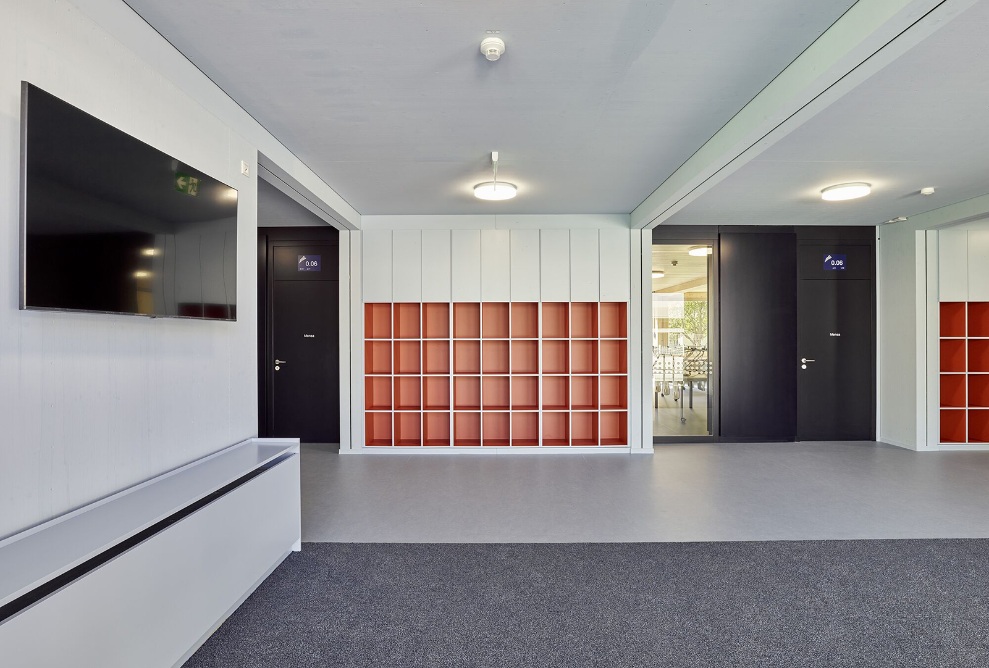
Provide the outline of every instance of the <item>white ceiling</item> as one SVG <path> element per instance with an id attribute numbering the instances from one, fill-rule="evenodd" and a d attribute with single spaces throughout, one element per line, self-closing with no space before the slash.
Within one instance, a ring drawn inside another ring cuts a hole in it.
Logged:
<path id="1" fill-rule="evenodd" d="M 570 0 L 471 2 L 464 0 L 270 0 L 263 3 L 226 0 L 126 0 L 143 17 L 362 214 L 630 213 L 852 6 L 852 0 L 712 0 Z M 872 224 L 989 191 L 980 162 L 989 102 L 984 47 L 988 9 L 981 3 L 906 53 L 675 213 L 668 221 L 687 224 Z M 519 197 L 511 202 L 479 203 L 470 195 L 473 184 L 490 178 L 489 152 L 501 151 L 499 177 L 519 184 Z M 862 179 L 876 184 L 875 196 L 828 209 L 814 196 L 825 184 Z M 500 62 L 486 62 L 477 47 L 488 29 L 499 29 L 508 47 Z M 930 199 L 912 193 L 929 184 L 939 188 Z M 902 1 L 915 10 L 923 0 Z"/>

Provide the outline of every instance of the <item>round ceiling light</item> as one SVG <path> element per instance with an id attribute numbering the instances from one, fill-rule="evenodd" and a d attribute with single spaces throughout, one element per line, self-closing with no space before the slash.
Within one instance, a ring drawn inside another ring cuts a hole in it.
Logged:
<path id="1" fill-rule="evenodd" d="M 862 182 L 854 182 L 831 186 L 826 188 L 821 191 L 821 196 L 824 201 L 841 201 L 859 198 L 871 194 L 871 184 Z"/>
<path id="2" fill-rule="evenodd" d="M 714 252 L 711 246 L 693 246 L 688 251 L 688 255 L 697 257 L 701 257 L 710 255 Z"/>
<path id="3" fill-rule="evenodd" d="M 652 273 L 652 278 L 656 279 L 665 277 L 665 272 L 661 270 L 653 270 Z"/>
<path id="4" fill-rule="evenodd" d="M 505 182 L 495 181 L 489 181 L 478 184 L 474 186 L 474 196 L 479 199 L 493 201 L 500 201 L 514 198 L 517 194 L 517 187 L 513 184 Z"/>

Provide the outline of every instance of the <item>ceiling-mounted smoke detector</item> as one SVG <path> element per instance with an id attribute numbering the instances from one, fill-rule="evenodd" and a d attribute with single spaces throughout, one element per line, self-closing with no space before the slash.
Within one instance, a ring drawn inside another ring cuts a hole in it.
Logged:
<path id="1" fill-rule="evenodd" d="M 480 51 L 488 61 L 496 61 L 502 56 L 505 51 L 505 42 L 499 37 L 488 36 L 484 38 L 480 45 Z"/>

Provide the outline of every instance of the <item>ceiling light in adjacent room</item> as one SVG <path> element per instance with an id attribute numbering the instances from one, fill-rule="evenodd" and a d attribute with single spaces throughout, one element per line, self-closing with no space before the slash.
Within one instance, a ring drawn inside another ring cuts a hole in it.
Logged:
<path id="1" fill-rule="evenodd" d="M 831 186 L 826 188 L 821 191 L 821 196 L 824 201 L 840 201 L 854 199 L 866 196 L 871 193 L 871 184 L 860 182 L 854 182 Z"/>
<path id="2" fill-rule="evenodd" d="M 656 279 L 665 277 L 665 272 L 661 270 L 653 270 L 652 273 L 652 278 Z"/>
<path id="3" fill-rule="evenodd" d="M 136 279 L 142 279 L 151 277 L 151 272 L 142 270 L 133 272 L 133 277 Z"/>
<path id="4" fill-rule="evenodd" d="M 499 153 L 495 150 L 491 155 L 493 173 L 493 177 L 492 181 L 484 182 L 474 186 L 474 194 L 476 198 L 491 201 L 501 201 L 511 199 L 515 197 L 517 193 L 517 188 L 514 184 L 497 181 L 497 174 Z"/>
<path id="5" fill-rule="evenodd" d="M 714 252 L 711 246 L 693 246 L 688 251 L 688 255 L 697 257 L 701 257 L 710 255 Z"/>

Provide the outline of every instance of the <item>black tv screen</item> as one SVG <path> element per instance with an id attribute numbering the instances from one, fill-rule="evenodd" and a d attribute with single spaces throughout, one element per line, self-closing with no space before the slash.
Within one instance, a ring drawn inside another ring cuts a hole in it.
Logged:
<path id="1" fill-rule="evenodd" d="M 25 81 L 22 85 L 22 148 L 21 165 L 22 269 L 21 308 L 50 309 L 231 320 L 236 320 L 237 191 L 204 173 L 152 147 Z"/>

